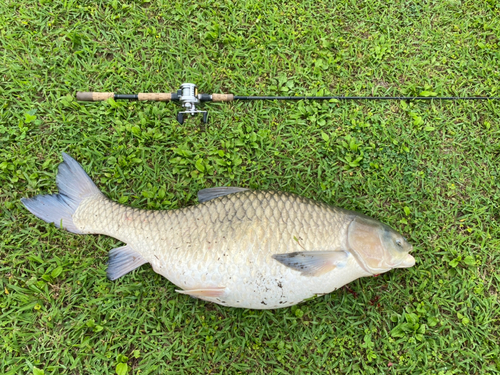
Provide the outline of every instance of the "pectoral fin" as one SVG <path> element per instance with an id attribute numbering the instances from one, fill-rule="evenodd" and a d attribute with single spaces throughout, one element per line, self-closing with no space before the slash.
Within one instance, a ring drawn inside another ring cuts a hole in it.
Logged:
<path id="1" fill-rule="evenodd" d="M 107 275 L 110 280 L 114 280 L 126 274 L 148 262 L 144 258 L 129 246 L 127 245 L 118 248 L 112 249 L 109 253 L 109 258 L 108 262 Z"/>
<path id="2" fill-rule="evenodd" d="M 208 297 L 219 297 L 223 296 L 225 292 L 225 288 L 214 288 L 206 289 L 200 288 L 200 289 L 178 290 L 176 290 L 176 292 L 189 295 L 193 297 L 199 298 Z"/>
<path id="3" fill-rule="evenodd" d="M 341 267 L 345 265 L 349 254 L 347 251 L 340 250 L 338 251 L 315 251 L 297 252 L 273 255 L 272 257 L 284 265 L 300 272 L 304 276 L 320 276 L 331 271 L 337 267 Z"/>

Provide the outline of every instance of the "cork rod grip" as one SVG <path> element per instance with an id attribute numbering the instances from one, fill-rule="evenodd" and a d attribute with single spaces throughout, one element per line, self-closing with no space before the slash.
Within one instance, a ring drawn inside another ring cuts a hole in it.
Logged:
<path id="1" fill-rule="evenodd" d="M 77 100 L 82 101 L 103 101 L 114 97 L 114 93 L 106 92 L 77 92 L 76 96 Z"/>
<path id="2" fill-rule="evenodd" d="M 234 99 L 234 95 L 232 94 L 212 94 L 212 100 L 213 102 L 222 101 L 233 101 Z"/>
<path id="3" fill-rule="evenodd" d="M 171 99 L 172 94 L 170 93 L 139 93 L 138 96 L 138 100 L 143 101 L 170 101 Z"/>

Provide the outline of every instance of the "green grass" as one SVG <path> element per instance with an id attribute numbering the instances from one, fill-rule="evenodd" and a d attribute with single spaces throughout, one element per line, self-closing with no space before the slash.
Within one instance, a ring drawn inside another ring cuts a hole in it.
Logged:
<path id="1" fill-rule="evenodd" d="M 500 4 L 499 0 L 359 1 L 300 1 L 286 5 L 272 0 L 127 2 L 6 0 L 0 7 L 0 374 L 110 374 L 127 369 L 133 374 L 220 373 L 483 374 L 500 374 L 500 213 L 500 102 L 439 102 L 287 103 L 269 102 L 208 104 L 210 123 L 204 127 L 196 117 L 180 125 L 174 120 L 179 107 L 173 104 L 128 102 L 76 103 L 75 91 L 172 92 L 183 82 L 196 82 L 201 92 L 226 92 L 238 95 L 306 94 L 359 95 L 415 95 L 427 90 L 442 95 L 500 95 Z M 77 158 L 106 195 L 136 208 L 172 209 L 194 204 L 198 189 L 224 185 L 289 191 L 373 216 L 403 232 L 415 247 L 416 267 L 356 281 L 333 293 L 285 310 L 259 311 L 226 308 L 174 293 L 174 286 L 145 266 L 113 283 L 106 279 L 107 252 L 120 243 L 105 236 L 76 236 L 47 225 L 27 212 L 19 198 L 56 191 L 55 177 L 62 150 Z"/>

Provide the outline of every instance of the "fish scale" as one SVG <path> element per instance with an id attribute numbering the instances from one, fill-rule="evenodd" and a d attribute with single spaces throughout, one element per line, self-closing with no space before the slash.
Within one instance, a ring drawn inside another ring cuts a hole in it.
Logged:
<path id="1" fill-rule="evenodd" d="M 380 270 L 384 272 L 394 267 L 410 267 L 415 261 L 408 253 L 412 246 L 404 242 L 405 251 L 390 248 L 403 238 L 387 226 L 363 215 L 285 192 L 255 191 L 239 188 L 217 188 L 214 196 L 197 205 L 168 211 L 143 210 L 127 207 L 111 201 L 100 192 L 76 161 L 63 153 L 65 162 L 60 166 L 57 178 L 60 194 L 23 199 L 25 206 L 38 217 L 79 234 L 104 234 L 118 239 L 127 245 L 111 250 L 108 275 L 112 279 L 118 278 L 145 263 L 150 263 L 154 270 L 181 288 L 180 292 L 223 305 L 259 309 L 269 309 L 290 306 L 319 294 L 326 294 L 360 277 L 372 275 Z"/>

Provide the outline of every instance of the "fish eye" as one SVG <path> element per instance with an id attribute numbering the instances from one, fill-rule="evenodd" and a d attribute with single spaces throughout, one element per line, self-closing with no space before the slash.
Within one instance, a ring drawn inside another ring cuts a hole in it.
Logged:
<path id="1" fill-rule="evenodd" d="M 402 240 L 400 239 L 398 239 L 395 241 L 396 243 L 399 247 L 403 247 Z"/>

